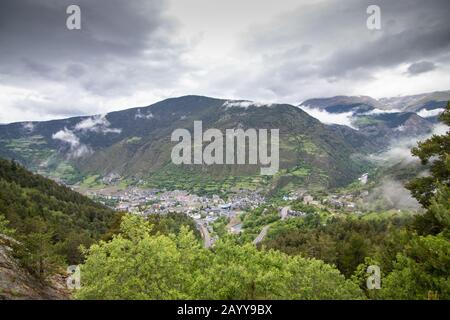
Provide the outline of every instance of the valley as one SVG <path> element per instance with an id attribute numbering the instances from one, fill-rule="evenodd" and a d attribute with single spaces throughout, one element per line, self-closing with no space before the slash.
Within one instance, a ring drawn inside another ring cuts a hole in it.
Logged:
<path id="1" fill-rule="evenodd" d="M 405 111 L 392 110 L 385 112 L 378 100 L 351 97 L 309 101 L 306 110 L 319 109 L 323 112 L 349 115 L 355 128 L 333 123 L 324 124 L 296 106 L 225 100 L 194 96 L 166 100 L 145 108 L 130 109 L 109 114 L 33 123 L 18 123 L 0 126 L 0 156 L 7 159 L 0 162 L 0 182 L 3 187 L 0 199 L 0 233 L 3 240 L 0 244 L 8 269 L 0 285 L 8 289 L 0 297 L 27 297 L 24 286 L 36 288 L 27 298 L 134 299 L 260 299 L 394 299 L 398 297 L 411 297 L 422 299 L 431 294 L 447 298 L 446 287 L 408 277 L 408 283 L 415 283 L 414 291 L 396 291 L 406 269 L 440 281 L 449 275 L 440 271 L 427 273 L 428 266 L 414 260 L 415 254 L 423 255 L 422 248 L 432 248 L 437 256 L 430 259 L 446 259 L 448 246 L 446 242 L 448 203 L 446 185 L 436 184 L 436 194 L 430 195 L 426 188 L 432 184 L 425 172 L 437 173 L 433 165 L 413 159 L 408 150 L 419 140 L 442 144 L 444 148 L 433 148 L 445 162 L 446 146 L 437 135 L 443 127 L 435 116 L 423 118 L 417 114 L 425 108 L 421 105 Z M 194 119 L 201 119 L 206 128 L 218 128 L 223 132 L 231 128 L 279 129 L 280 170 L 272 176 L 259 175 L 260 166 L 253 164 L 176 164 L 171 162 L 171 131 L 180 128 L 195 129 Z M 386 275 L 385 290 L 374 292 L 364 287 L 364 269 L 370 265 L 381 265 Z M 83 277 L 81 290 L 67 292 L 60 284 L 67 275 L 64 269 L 70 264 L 81 265 Z M 424 102 L 437 110 L 443 109 L 441 104 Z M 12 279 L 17 273 L 23 281 L 18 286 Z M 448 123 L 448 109 L 440 118 Z M 290 287 L 292 281 L 303 283 L 300 287 Z M 413 148 L 414 156 L 425 156 Z M 222 273 L 226 282 L 216 277 Z"/>
<path id="2" fill-rule="evenodd" d="M 382 103 L 389 100 L 354 97 L 339 97 L 327 99 L 314 99 L 303 102 L 299 107 L 278 104 L 264 105 L 247 101 L 235 101 L 196 96 L 188 96 L 166 100 L 147 107 L 137 108 L 89 117 L 81 117 L 45 122 L 29 122 L 0 125 L 0 156 L 14 160 L 30 169 L 67 185 L 83 188 L 99 188 L 113 186 L 134 186 L 148 188 L 188 190 L 200 194 L 227 196 L 227 192 L 235 187 L 255 190 L 262 188 L 270 193 L 285 192 L 297 187 L 305 187 L 316 190 L 342 187 L 356 181 L 360 175 L 377 167 L 368 156 L 382 154 L 390 149 L 395 141 L 418 139 L 431 134 L 436 124 L 436 116 L 422 118 L 417 114 L 424 110 L 441 110 L 446 101 L 439 102 L 433 99 L 450 98 L 448 92 L 441 92 L 409 99 L 409 106 L 400 110 L 393 99 L 387 106 Z M 215 128 L 222 130 L 238 128 L 247 128 L 280 129 L 279 147 L 280 169 L 273 177 L 259 176 L 259 166 L 252 164 L 233 165 L 227 164 L 198 165 L 175 164 L 170 161 L 171 150 L 176 144 L 170 140 L 172 131 L 181 128 L 193 131 L 193 123 L 202 119 L 204 129 Z M 301 110 L 306 105 L 311 110 L 318 110 L 334 115 L 350 114 L 356 130 L 337 124 L 323 124 Z"/>

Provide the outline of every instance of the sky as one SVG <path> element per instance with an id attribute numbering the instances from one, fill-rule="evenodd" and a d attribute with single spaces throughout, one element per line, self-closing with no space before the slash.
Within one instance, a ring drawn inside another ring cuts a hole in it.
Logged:
<path id="1" fill-rule="evenodd" d="M 0 5 L 0 123 L 54 119 L 80 115 L 104 114 L 111 111 L 148 105 L 170 97 L 194 94 L 222 98 L 298 104 L 307 99 L 337 95 L 367 95 L 377 98 L 407 95 L 450 89 L 450 23 L 448 19 L 450 0 L 379 0 L 375 1 L 355 0 L 145 0 L 1 0 Z M 375 3 L 381 8 L 381 30 L 368 30 L 366 23 L 368 6 Z M 68 30 L 66 7 L 76 3 L 81 9 L 81 30 Z"/>

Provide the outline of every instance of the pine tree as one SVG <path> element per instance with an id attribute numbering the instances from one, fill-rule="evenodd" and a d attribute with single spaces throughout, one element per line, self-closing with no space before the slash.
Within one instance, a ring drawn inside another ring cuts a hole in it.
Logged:
<path id="1" fill-rule="evenodd" d="M 415 198 L 428 210 L 424 215 L 418 216 L 415 222 L 415 229 L 422 235 L 442 233 L 441 232 L 449 229 L 450 209 L 449 203 L 450 189 L 450 131 L 443 135 L 433 135 L 431 138 L 419 143 L 417 147 L 412 149 L 412 154 L 420 158 L 421 162 L 425 165 L 429 164 L 430 176 L 417 178 L 408 183 L 407 187 Z M 440 120 L 445 124 L 450 126 L 450 102 L 448 102 L 446 109 L 440 116 Z"/>
<path id="2" fill-rule="evenodd" d="M 425 207 L 429 207 L 432 198 L 440 184 L 450 187 L 450 130 L 444 135 L 433 135 L 431 138 L 419 143 L 418 146 L 412 149 L 412 155 L 419 157 L 423 165 L 429 165 L 431 176 L 417 178 L 409 182 L 407 187 L 412 193 L 415 198 Z M 450 102 L 448 102 L 445 110 L 439 117 L 442 122 L 450 127 Z"/>

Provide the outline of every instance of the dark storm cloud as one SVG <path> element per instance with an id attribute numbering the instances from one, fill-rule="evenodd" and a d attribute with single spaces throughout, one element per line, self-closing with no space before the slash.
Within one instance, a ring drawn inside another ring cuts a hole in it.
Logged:
<path id="1" fill-rule="evenodd" d="M 432 60 L 437 61 L 450 51 L 450 24 L 447 19 L 450 8 L 450 1 L 446 0 L 423 1 L 419 0 L 388 0 L 370 1 L 352 0 L 344 1 L 332 0 L 303 5 L 297 9 L 277 18 L 276 22 L 254 27 L 247 35 L 246 47 L 249 52 L 264 52 L 263 64 L 268 66 L 260 76 L 266 87 L 272 89 L 275 95 L 284 95 L 298 91 L 307 76 L 309 80 L 332 83 L 344 80 L 356 81 L 372 79 L 377 71 L 390 70 L 404 64 L 409 65 L 418 61 Z M 369 30 L 366 25 L 367 15 L 366 8 L 374 3 L 381 8 L 381 30 Z"/>
<path id="2" fill-rule="evenodd" d="M 67 0 L 43 0 L 39 1 L 25 0 L 3 0 L 1 4 L 0 17 L 1 24 L 0 33 L 1 56 L 8 54 L 24 56 L 29 58 L 40 59 L 49 62 L 53 59 L 71 59 L 75 60 L 82 59 L 88 60 L 111 55 L 127 56 L 139 54 L 143 49 L 161 46 L 161 38 L 156 35 L 159 30 L 171 29 L 173 22 L 161 15 L 164 8 L 164 2 L 160 0 L 156 1 L 84 0 L 71 1 Z M 66 8 L 71 4 L 76 4 L 81 7 L 82 23 L 82 31 L 69 31 L 66 27 Z"/>
<path id="3" fill-rule="evenodd" d="M 448 20 L 450 1 L 446 0 L 344 0 L 264 0 L 230 0 L 211 3 L 203 0 L 0 0 L 0 122 L 58 118 L 71 115 L 92 114 L 149 104 L 168 97 L 193 94 L 262 101 L 297 103 L 308 98 L 327 95 L 356 94 L 383 96 L 447 89 L 446 73 L 450 68 L 450 24 Z M 67 6 L 75 3 L 81 7 L 82 31 L 71 31 L 66 28 Z M 381 30 L 367 30 L 367 5 L 378 4 L 381 9 Z M 426 73 L 434 66 L 423 64 L 431 61 L 438 66 L 434 72 Z M 385 78 L 394 83 L 386 87 Z"/>
<path id="4" fill-rule="evenodd" d="M 426 61 L 420 61 L 422 62 L 417 62 L 410 65 L 407 70 L 408 74 L 412 76 L 428 72 L 433 70 L 436 69 L 436 65 L 432 62 Z"/>
<path id="5" fill-rule="evenodd" d="M 27 77 L 31 83 L 42 79 L 60 82 L 74 81 L 73 85 L 81 87 L 96 94 L 119 94 L 131 89 L 127 77 L 133 76 L 143 81 L 153 82 L 157 79 L 163 83 L 170 77 L 175 78 L 178 71 L 184 68 L 179 58 L 185 48 L 181 45 L 172 41 L 171 36 L 176 28 L 176 21 L 165 16 L 166 2 L 162 0 L 145 1 L 137 0 L 132 1 L 112 0 L 43 0 L 39 1 L 25 0 L 1 0 L 0 8 L 0 81 L 15 85 L 22 84 Z M 66 8 L 72 3 L 81 7 L 82 30 L 67 30 L 66 25 Z M 162 76 L 161 65 L 170 65 Z"/>
<path id="6" fill-rule="evenodd" d="M 396 27 L 387 25 L 386 29 L 378 39 L 369 42 L 363 41 L 360 46 L 353 48 L 341 50 L 337 52 L 324 62 L 323 67 L 324 75 L 333 76 L 341 76 L 358 69 L 368 69 L 389 67 L 419 59 L 427 58 L 446 53 L 450 50 L 450 23 L 448 23 L 446 14 L 439 10 L 439 8 L 435 8 L 435 21 L 424 23 L 420 15 L 415 14 L 408 20 L 409 24 L 404 26 L 400 32 L 394 32 Z M 444 9 L 449 3 L 445 2 Z M 425 7 L 426 11 L 430 11 L 428 7 Z M 391 14 L 385 14 L 389 17 Z"/>

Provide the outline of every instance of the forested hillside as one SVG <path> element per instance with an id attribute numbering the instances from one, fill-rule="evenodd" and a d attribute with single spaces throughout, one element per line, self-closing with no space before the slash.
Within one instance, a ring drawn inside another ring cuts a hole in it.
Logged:
<path id="1" fill-rule="evenodd" d="M 101 242 L 88 249 L 86 263 L 82 266 L 83 286 L 75 295 L 79 299 L 298 299 L 362 299 L 364 295 L 357 285 L 344 277 L 337 269 L 318 260 L 292 257 L 278 251 L 260 251 L 249 243 L 242 246 L 230 241 L 219 241 L 213 250 L 206 250 L 187 228 L 182 228 L 178 236 L 156 235 L 151 234 L 152 225 L 138 216 L 127 215 L 122 219 L 121 233 L 108 242 Z"/>
<path id="2" fill-rule="evenodd" d="M 0 159 L 0 233 L 12 236 L 22 244 L 16 247 L 16 254 L 31 273 L 42 278 L 51 273 L 58 267 L 81 262 L 81 256 L 79 250 L 80 245 L 88 246 L 99 239 L 110 229 L 116 218 L 116 213 L 109 209 L 69 189 L 43 177 L 33 174 L 14 162 Z"/>

